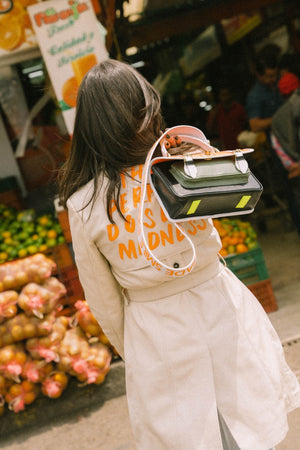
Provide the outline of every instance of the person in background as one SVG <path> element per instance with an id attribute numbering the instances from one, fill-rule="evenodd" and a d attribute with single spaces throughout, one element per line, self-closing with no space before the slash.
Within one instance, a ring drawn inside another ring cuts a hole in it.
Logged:
<path id="1" fill-rule="evenodd" d="M 60 197 L 62 205 L 68 209 L 75 259 L 88 304 L 109 340 L 125 361 L 126 389 L 130 417 L 137 448 L 141 450 L 267 450 L 283 440 L 288 430 L 287 413 L 300 406 L 300 388 L 296 377 L 286 363 L 281 343 L 266 313 L 251 292 L 219 259 L 221 239 L 211 219 L 199 219 L 181 223 L 196 249 L 197 261 L 192 271 L 187 270 L 184 276 L 171 278 L 162 270 L 156 270 L 148 257 L 144 257 L 139 244 L 138 232 L 140 195 L 144 163 L 149 151 L 165 130 L 159 94 L 141 74 L 128 64 L 110 59 L 95 65 L 85 76 L 79 88 L 71 153 L 60 175 Z M 165 217 L 158 200 L 151 189 L 147 189 L 147 199 L 144 212 L 145 238 L 153 243 L 153 236 L 157 237 L 155 252 L 173 268 L 184 268 L 192 253 L 189 243 Z"/>
<path id="2" fill-rule="evenodd" d="M 246 109 L 249 121 L 250 129 L 255 132 L 264 131 L 268 134 L 269 133 L 272 120 L 272 117 L 283 101 L 277 85 L 278 79 L 278 62 L 279 56 L 273 49 L 274 46 L 266 46 L 258 54 L 255 63 L 256 82 L 248 93 L 246 100 Z"/>
<path id="3" fill-rule="evenodd" d="M 254 62 L 255 66 L 256 81 L 246 98 L 246 109 L 248 117 L 250 130 L 257 133 L 260 132 L 262 136 L 265 135 L 263 150 L 260 155 L 259 164 L 252 169 L 256 174 L 260 173 L 259 177 L 264 187 L 263 198 L 266 206 L 279 206 L 281 209 L 283 204 L 276 199 L 280 198 L 285 198 L 288 202 L 288 193 L 289 189 L 286 182 L 286 175 L 279 160 L 272 152 L 271 147 L 270 136 L 272 117 L 284 101 L 277 86 L 279 75 L 278 67 L 281 49 L 275 44 L 268 44 L 261 49 L 257 54 Z M 260 220 L 259 225 L 260 231 L 264 232 L 267 226 L 264 220 Z"/>
<path id="4" fill-rule="evenodd" d="M 242 130 L 246 129 L 248 123 L 247 114 L 244 106 L 236 101 L 234 100 L 231 88 L 226 85 L 219 87 L 218 96 L 219 103 L 210 111 L 206 125 L 207 132 L 209 136 L 214 136 L 217 134 L 221 140 L 223 149 L 234 149 L 239 148 L 237 137 Z"/>
<path id="5" fill-rule="evenodd" d="M 278 86 L 281 93 L 285 100 L 281 107 L 277 110 L 272 119 L 271 130 L 271 140 L 272 146 L 285 170 L 288 189 L 288 202 L 291 216 L 294 222 L 298 232 L 300 235 L 300 80 L 296 75 L 290 72 L 285 72 L 279 81 Z"/>

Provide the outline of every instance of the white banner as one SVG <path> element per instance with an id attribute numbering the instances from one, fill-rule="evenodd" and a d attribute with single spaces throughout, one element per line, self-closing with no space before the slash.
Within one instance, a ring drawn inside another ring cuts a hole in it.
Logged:
<path id="1" fill-rule="evenodd" d="M 56 96 L 61 107 L 68 132 L 72 136 L 74 124 L 76 100 L 78 88 L 84 76 L 88 70 L 100 61 L 108 58 L 108 53 L 106 49 L 104 36 L 90 0 L 75 1 L 71 0 L 49 0 L 28 7 L 28 11 L 54 90 Z"/>

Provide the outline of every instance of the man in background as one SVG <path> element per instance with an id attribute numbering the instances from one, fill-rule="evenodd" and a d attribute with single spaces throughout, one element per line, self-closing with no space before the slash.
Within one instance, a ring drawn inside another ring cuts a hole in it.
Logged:
<path id="1" fill-rule="evenodd" d="M 276 50 L 277 46 L 269 45 L 263 48 L 258 54 L 255 63 L 256 82 L 247 95 L 246 104 L 246 109 L 249 121 L 250 129 L 255 132 L 264 131 L 269 133 L 272 119 L 272 117 L 283 101 L 277 86 L 278 78 L 278 61 L 280 49 Z"/>

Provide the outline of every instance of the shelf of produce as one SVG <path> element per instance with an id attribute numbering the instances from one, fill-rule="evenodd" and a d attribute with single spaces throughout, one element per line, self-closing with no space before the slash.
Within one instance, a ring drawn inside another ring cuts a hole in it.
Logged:
<path id="1" fill-rule="evenodd" d="M 62 267 L 57 265 L 57 260 L 63 266 L 66 262 L 66 255 L 70 258 L 67 244 L 52 249 L 52 259 L 41 253 L 0 264 L 0 415 L 22 414 L 41 398 L 57 399 L 61 397 L 68 385 L 74 379 L 83 386 L 101 385 L 110 369 L 111 360 L 117 356 L 96 320 L 93 316 L 86 302 L 82 299 L 83 293 L 74 264 Z M 57 314 L 62 303 L 76 307 L 68 315 L 66 309 Z M 81 300 L 78 305 L 76 299 Z"/>

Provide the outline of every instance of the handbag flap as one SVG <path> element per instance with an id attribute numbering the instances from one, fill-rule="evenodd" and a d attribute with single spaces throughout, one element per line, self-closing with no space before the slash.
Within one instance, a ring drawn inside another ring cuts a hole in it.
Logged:
<path id="1" fill-rule="evenodd" d="M 193 176 L 189 175 L 186 165 L 190 164 L 190 162 L 185 163 L 184 161 L 177 161 L 171 164 L 170 171 L 179 184 L 188 188 L 210 186 L 214 185 L 217 186 L 225 186 L 231 184 L 240 184 L 247 183 L 249 176 L 249 169 L 243 173 L 236 166 L 235 161 L 231 158 L 219 158 L 221 159 L 203 160 L 192 161 L 193 167 Z"/>

